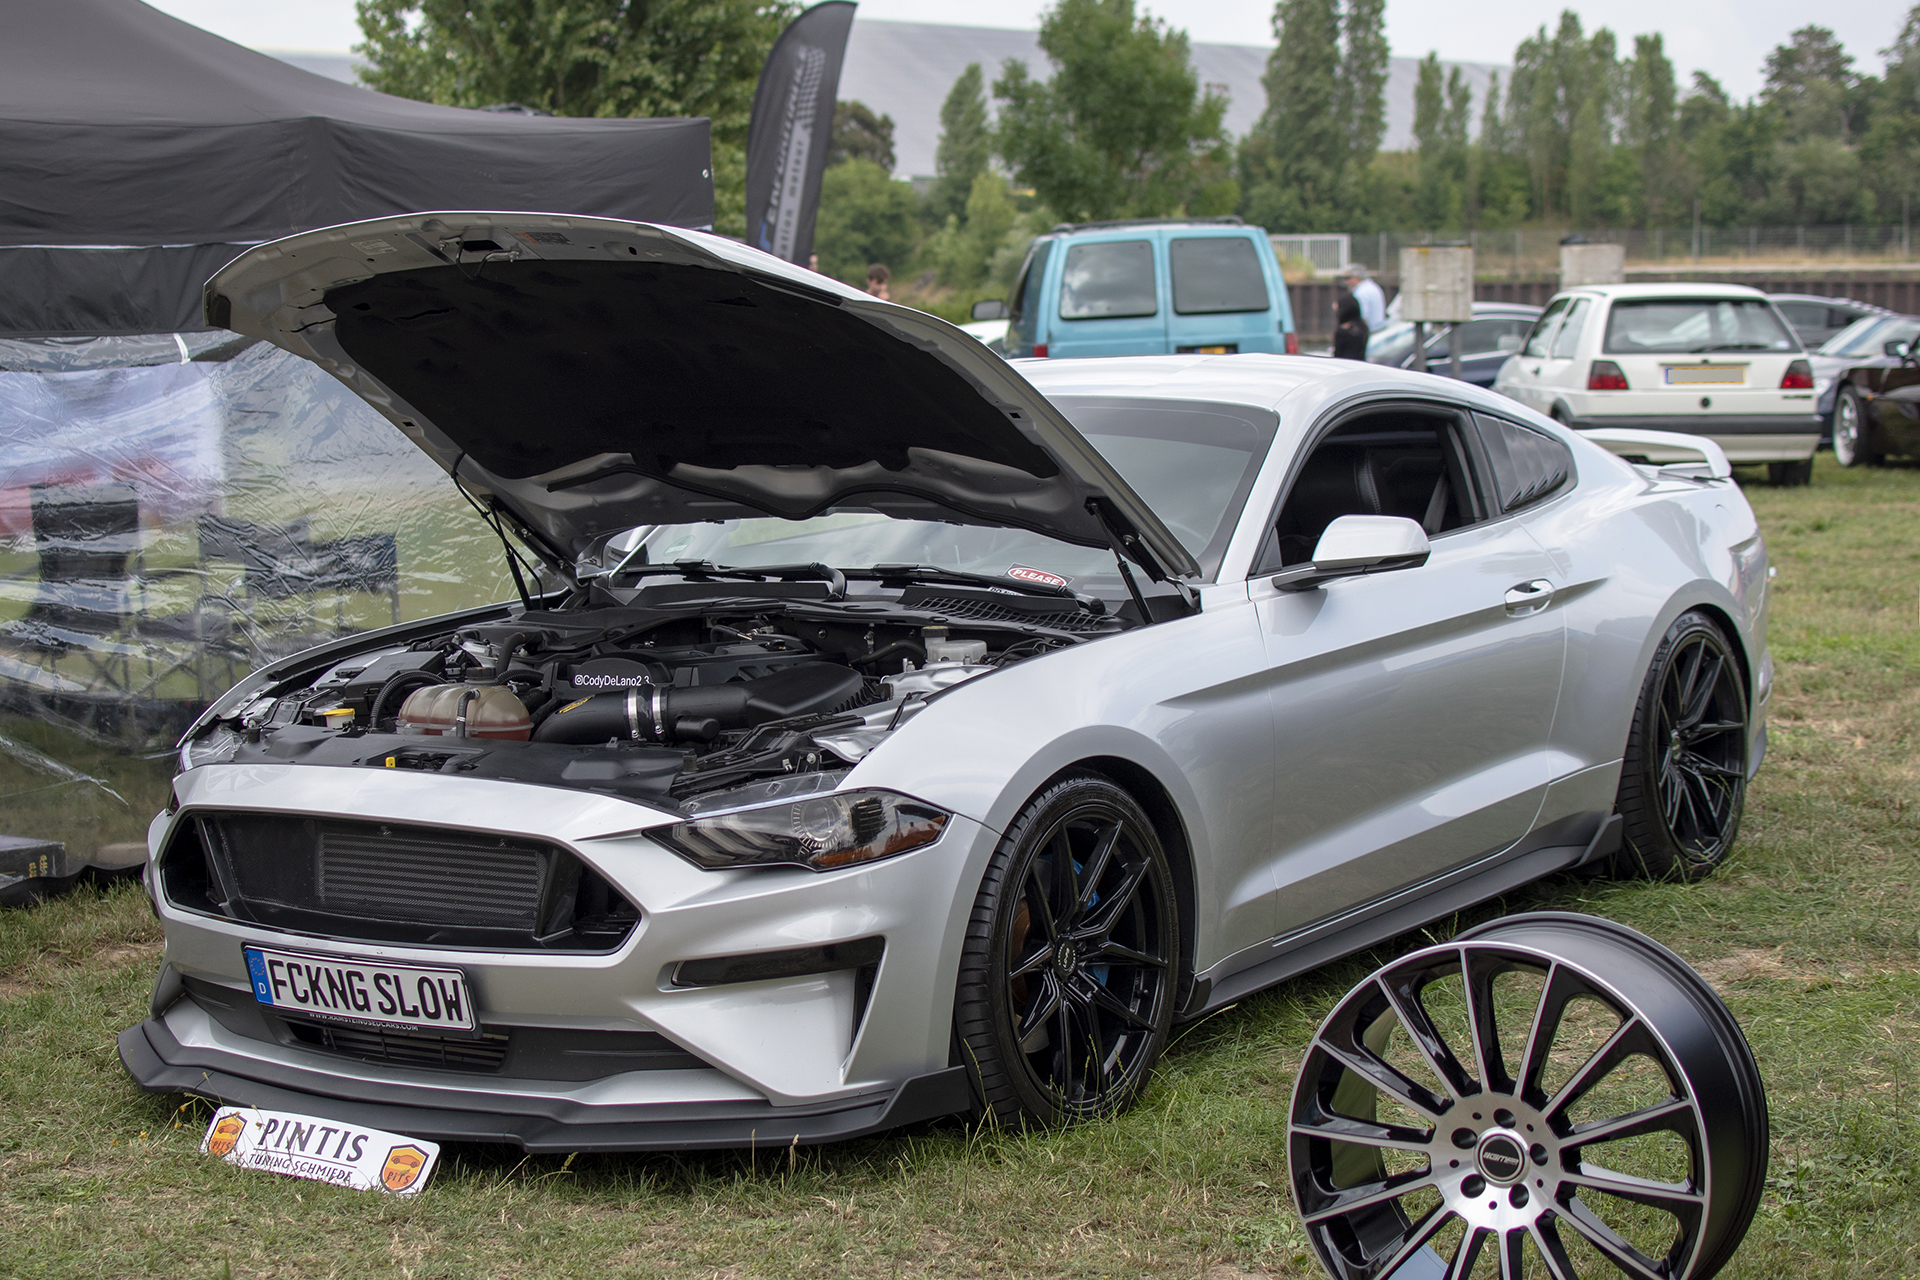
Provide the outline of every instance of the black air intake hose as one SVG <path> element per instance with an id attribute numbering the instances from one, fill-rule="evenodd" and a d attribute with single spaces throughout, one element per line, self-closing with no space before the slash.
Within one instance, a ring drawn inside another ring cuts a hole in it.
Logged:
<path id="1" fill-rule="evenodd" d="M 540 724 L 533 735 L 535 741 L 574 744 L 602 743 L 612 739 L 651 741 L 711 741 L 724 729 L 737 729 L 781 719 L 830 711 L 854 697 L 864 685 L 860 674 L 846 667 L 822 661 L 795 665 L 751 681 L 687 687 L 640 685 L 621 691 L 598 694 L 563 705 Z"/>

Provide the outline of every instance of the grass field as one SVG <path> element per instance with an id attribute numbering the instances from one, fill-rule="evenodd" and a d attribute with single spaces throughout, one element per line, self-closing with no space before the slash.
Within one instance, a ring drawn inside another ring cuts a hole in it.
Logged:
<path id="1" fill-rule="evenodd" d="M 431 1188 L 405 1202 L 234 1170 L 198 1155 L 206 1107 L 138 1093 L 118 1068 L 112 1034 L 143 1016 L 160 933 L 137 889 L 0 914 L 0 1209 L 0 1276 L 790 1277 L 1318 1276 L 1285 1192 L 1284 1106 L 1300 1051 L 1331 1002 L 1383 958 L 1507 909 L 1562 908 L 1602 913 L 1651 933 L 1706 971 L 1747 1029 L 1770 1088 L 1774 1141 L 1769 1189 L 1748 1241 L 1726 1274 L 1744 1277 L 1891 1277 L 1920 1273 L 1920 938 L 1916 731 L 1920 728 L 1920 468 L 1844 473 L 1823 458 L 1811 489 L 1751 488 L 1777 564 L 1771 635 L 1779 675 L 1769 760 L 1751 792 L 1740 844 L 1716 878 L 1694 887 L 1557 880 L 1240 1004 L 1184 1031 L 1139 1108 L 1114 1122 L 1026 1137 L 940 1126 L 822 1150 L 681 1158 L 527 1158 L 499 1149 L 451 1149 Z"/>

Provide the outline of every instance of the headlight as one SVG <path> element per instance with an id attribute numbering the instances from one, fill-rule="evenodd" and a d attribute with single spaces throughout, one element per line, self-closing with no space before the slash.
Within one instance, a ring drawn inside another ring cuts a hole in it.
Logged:
<path id="1" fill-rule="evenodd" d="M 868 790 L 820 796 L 690 820 L 655 833 L 658 839 L 695 864 L 707 869 L 793 864 L 820 872 L 884 859 L 928 845 L 939 837 L 951 815 L 924 803 L 889 792 Z"/>

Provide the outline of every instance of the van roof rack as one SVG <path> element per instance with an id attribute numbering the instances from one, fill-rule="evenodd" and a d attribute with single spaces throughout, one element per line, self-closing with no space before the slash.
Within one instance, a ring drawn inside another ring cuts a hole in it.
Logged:
<path id="1" fill-rule="evenodd" d="M 1049 234 L 1081 230 L 1146 226 L 1185 225 L 1245 225 L 1244 220 L 1237 215 L 1224 215 L 1201 217 L 1156 217 L 1083 222 L 1059 222 L 1049 229 Z"/>

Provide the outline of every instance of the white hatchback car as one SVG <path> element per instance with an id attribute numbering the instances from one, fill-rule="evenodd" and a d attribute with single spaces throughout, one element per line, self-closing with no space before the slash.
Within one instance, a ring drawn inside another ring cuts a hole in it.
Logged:
<path id="1" fill-rule="evenodd" d="M 1713 439 L 1734 463 L 1767 463 L 1774 483 L 1807 483 L 1820 433 L 1811 368 L 1799 341 L 1765 293 L 1739 285 L 1679 283 L 1585 286 L 1564 291 L 1551 300 L 1518 353 L 1501 370 L 1493 389 L 1576 429 L 1627 428 L 1683 432 Z"/>

